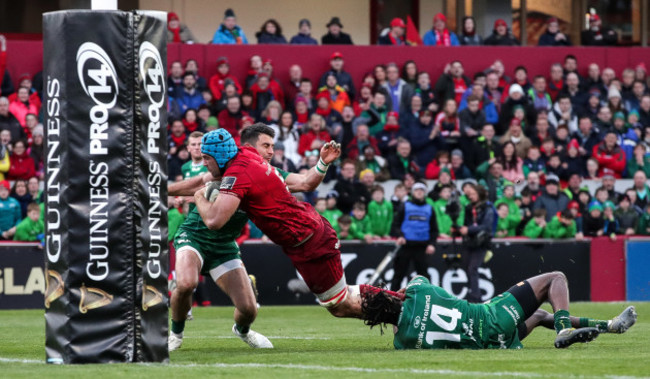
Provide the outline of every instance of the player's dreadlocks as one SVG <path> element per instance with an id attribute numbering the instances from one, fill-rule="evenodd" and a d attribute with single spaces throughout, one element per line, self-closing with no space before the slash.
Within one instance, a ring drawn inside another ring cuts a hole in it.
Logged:
<path id="1" fill-rule="evenodd" d="M 362 296 L 362 319 L 364 320 L 364 324 L 370 326 L 371 328 L 377 325 L 380 325 L 380 330 L 383 335 L 383 328 L 381 324 L 387 324 L 397 325 L 402 306 L 402 300 L 390 295 L 383 291 L 379 291 L 375 293 L 367 293 Z"/>

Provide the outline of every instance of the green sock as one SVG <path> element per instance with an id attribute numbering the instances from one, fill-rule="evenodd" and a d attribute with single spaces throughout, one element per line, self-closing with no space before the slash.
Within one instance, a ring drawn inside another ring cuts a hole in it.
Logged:
<path id="1" fill-rule="evenodd" d="M 240 334 L 247 334 L 249 332 L 250 328 L 250 326 L 241 326 L 237 324 L 236 323 L 236 328 Z"/>
<path id="2" fill-rule="evenodd" d="M 171 325 L 171 331 L 174 333 L 179 334 L 183 333 L 185 325 L 185 320 L 179 321 L 174 321 L 172 318 Z"/>
<path id="3" fill-rule="evenodd" d="M 582 328 L 583 327 L 596 327 L 598 328 L 600 332 L 606 332 L 608 329 L 608 321 L 606 320 L 600 320 L 588 318 L 580 318 L 580 322 L 579 326 Z"/>
<path id="4" fill-rule="evenodd" d="M 566 310 L 559 310 L 554 313 L 554 324 L 556 332 L 558 332 L 564 329 L 572 328 L 571 327 L 571 323 L 569 315 L 569 312 Z"/>

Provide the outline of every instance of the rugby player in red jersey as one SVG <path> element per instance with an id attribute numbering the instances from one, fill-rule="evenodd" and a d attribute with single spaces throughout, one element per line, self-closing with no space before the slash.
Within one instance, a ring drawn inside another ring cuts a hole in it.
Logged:
<path id="1" fill-rule="evenodd" d="M 345 280 L 339 249 L 340 244 L 334 230 L 328 222 L 318 214 L 310 204 L 298 202 L 290 193 L 286 183 L 278 173 L 254 148 L 246 146 L 238 148 L 229 133 L 222 129 L 205 134 L 202 143 L 204 163 L 214 178 L 221 178 L 220 194 L 214 202 L 207 201 L 203 190 L 197 191 L 194 196 L 197 208 L 206 225 L 211 229 L 219 230 L 238 209 L 245 211 L 249 217 L 272 241 L 281 246 L 310 289 L 316 296 L 321 304 L 337 317 L 362 317 L 360 295 L 380 290 L 366 285 L 348 286 Z M 321 158 L 315 170 L 324 175 L 329 165 Z M 402 298 L 401 294 L 388 291 L 387 293 Z"/>

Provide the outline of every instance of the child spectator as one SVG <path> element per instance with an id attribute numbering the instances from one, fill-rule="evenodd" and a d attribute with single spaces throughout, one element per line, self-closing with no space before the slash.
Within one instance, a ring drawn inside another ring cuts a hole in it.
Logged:
<path id="1" fill-rule="evenodd" d="M 337 204 L 339 194 L 335 191 L 330 191 L 326 196 L 326 210 L 322 214 L 330 223 L 333 226 L 338 223 L 338 219 L 343 215 L 342 211 L 338 209 Z"/>
<path id="2" fill-rule="evenodd" d="M 341 240 L 350 240 L 354 239 L 354 238 L 351 232 L 352 218 L 348 215 L 342 215 L 338 220 L 338 224 L 339 228 L 338 233 L 338 238 Z"/>
<path id="3" fill-rule="evenodd" d="M 527 178 L 529 172 L 537 172 L 540 176 L 546 173 L 546 165 L 544 160 L 541 156 L 540 152 L 539 147 L 535 146 L 530 146 L 526 154 L 526 157 L 523 162 L 523 172 L 525 177 Z"/>
<path id="4" fill-rule="evenodd" d="M 602 186 L 598 188 L 597 187 L 595 194 L 595 201 L 597 201 L 603 208 L 605 204 L 605 203 L 609 198 L 609 194 L 606 188 Z"/>
<path id="5" fill-rule="evenodd" d="M 628 195 L 624 195 L 620 200 L 619 205 L 614 214 L 618 223 L 620 228 L 620 232 L 625 235 L 634 235 L 636 231 L 639 220 L 639 216 L 637 212 L 631 207 L 631 200 Z"/>
<path id="6" fill-rule="evenodd" d="M 516 228 L 520 220 L 519 215 L 514 216 L 509 214 L 509 209 L 508 204 L 504 203 L 500 203 L 497 207 L 497 216 L 498 214 L 497 229 L 495 235 L 498 238 L 511 237 L 516 235 Z"/>
<path id="7" fill-rule="evenodd" d="M 515 199 L 515 201 L 519 207 L 521 220 L 517 229 L 517 235 L 523 235 L 524 230 L 527 224 L 532 218 L 534 213 L 533 210 L 533 203 L 530 189 L 525 187 L 524 187 L 520 193 L 520 197 Z"/>
<path id="8" fill-rule="evenodd" d="M 40 218 L 40 206 L 35 203 L 30 203 L 27 208 L 27 217 L 20 222 L 16 227 L 14 238 L 14 240 L 19 241 L 31 242 L 36 241 L 42 241 L 44 237 L 44 222 Z"/>
<path id="9" fill-rule="evenodd" d="M 583 228 L 585 236 L 592 236 L 590 237 L 602 236 L 604 232 L 604 220 L 602 217 L 602 213 L 603 207 L 597 202 L 592 202 L 589 207 L 589 213 L 584 217 Z"/>
<path id="10" fill-rule="evenodd" d="M 223 56 L 218 58 L 216 63 L 217 67 L 217 72 L 210 78 L 209 83 L 209 87 L 214 99 L 218 100 L 222 98 L 222 94 L 225 88 L 226 80 L 230 79 L 235 86 L 238 94 L 242 94 L 242 88 L 237 78 L 230 74 L 230 67 L 228 58 Z"/>
<path id="11" fill-rule="evenodd" d="M 361 202 L 357 202 L 353 205 L 352 212 L 352 224 L 350 228 L 350 233 L 354 239 L 364 240 L 366 243 L 370 243 L 372 241 L 373 237 L 371 230 L 372 228 L 369 217 L 366 217 L 366 207 L 365 203 Z"/>
<path id="12" fill-rule="evenodd" d="M 553 152 L 550 156 L 546 165 L 546 170 L 547 174 L 551 175 L 551 174 L 555 175 L 563 181 L 563 182 L 567 180 L 565 169 L 561 167 L 561 160 L 559 154 Z"/>
<path id="13" fill-rule="evenodd" d="M 21 219 L 27 217 L 27 209 L 28 205 L 32 202 L 32 198 L 27 189 L 27 180 L 15 180 L 10 196 L 17 200 L 21 207 Z"/>
<path id="14" fill-rule="evenodd" d="M 579 204 L 581 214 L 587 214 L 589 210 L 589 205 L 591 201 L 591 195 L 588 187 L 581 187 L 578 193 L 577 199 Z"/>
<path id="15" fill-rule="evenodd" d="M 550 157 L 554 152 L 555 154 L 555 146 L 553 138 L 547 137 L 542 142 L 540 149 L 540 153 L 542 154 L 542 158 L 547 162 Z"/>
<path id="16" fill-rule="evenodd" d="M 393 207 L 395 213 L 403 203 L 407 201 L 409 197 L 408 195 L 408 191 L 406 187 L 403 183 L 398 183 L 394 188 L 394 192 L 391 198 L 391 203 Z"/>
<path id="17" fill-rule="evenodd" d="M 584 236 L 583 227 L 583 218 L 580 212 L 580 205 L 576 200 L 572 200 L 569 204 L 567 209 L 570 211 L 576 224 L 576 232 L 575 239 L 582 240 Z"/>
<path id="18" fill-rule="evenodd" d="M 566 209 L 565 210 L 557 213 L 548 223 L 544 229 L 543 236 L 545 238 L 559 239 L 568 238 L 573 238 L 576 234 L 576 223 L 573 219 L 573 215 L 570 210 Z"/>
<path id="19" fill-rule="evenodd" d="M 583 157 L 579 153 L 579 145 L 576 139 L 572 139 L 569 143 L 567 147 L 566 152 L 562 157 L 562 167 L 566 172 L 567 178 L 574 174 L 578 174 L 579 176 L 583 176 L 585 169 L 585 162 Z"/>
<path id="20" fill-rule="evenodd" d="M 518 225 L 522 217 L 520 212 L 520 208 L 515 199 L 515 185 L 511 182 L 507 181 L 504 185 L 503 196 L 496 201 L 494 205 L 498 207 L 501 204 L 506 204 L 508 207 L 508 213 L 511 218 L 512 222 L 516 222 Z"/>
<path id="21" fill-rule="evenodd" d="M 637 230 L 637 234 L 646 236 L 650 235 L 650 201 L 646 206 L 645 213 L 640 217 Z M 1 198 L 1 193 L 0 196 Z"/>
<path id="22" fill-rule="evenodd" d="M 390 232 L 393 219 L 393 207 L 390 201 L 385 200 L 384 188 L 380 185 L 375 185 L 371 191 L 371 197 L 372 199 L 368 205 L 368 217 L 370 225 L 370 231 L 372 235 L 379 237 L 389 237 Z"/>
<path id="23" fill-rule="evenodd" d="M 452 187 L 449 185 L 443 185 L 439 193 L 439 197 L 435 202 L 431 198 L 427 198 L 427 202 L 433 207 L 438 227 L 439 237 L 450 238 L 452 234 L 453 221 L 446 211 L 452 191 Z M 462 219 L 459 217 L 461 224 L 458 226 L 462 226 Z"/>
<path id="24" fill-rule="evenodd" d="M 9 197 L 10 189 L 10 183 L 6 180 L 2 180 L 0 183 L 0 224 L 1 240 L 10 240 L 13 236 L 15 232 L 15 227 L 19 224 L 22 219 L 21 214 L 21 207 L 19 202 L 12 197 Z"/>
<path id="25" fill-rule="evenodd" d="M 532 215 L 534 217 L 527 222 L 523 232 L 523 236 L 533 239 L 538 238 L 541 236 L 546 226 L 546 220 L 545 222 L 546 214 L 546 210 L 542 208 L 535 210 Z"/>
<path id="26" fill-rule="evenodd" d="M 613 202 L 608 200 L 604 204 L 603 208 L 604 230 L 604 235 L 609 236 L 612 240 L 616 240 L 616 236 L 619 232 L 619 225 L 617 220 L 614 215 L 614 210 L 616 207 Z"/>
<path id="27" fill-rule="evenodd" d="M 333 212 L 328 212 L 327 205 L 327 198 L 320 197 L 315 200 L 314 205 L 315 210 L 328 221 L 335 231 L 339 231 L 338 221 L 338 217 L 331 217 L 333 214 Z M 339 213 L 341 211 L 337 210 Z"/>

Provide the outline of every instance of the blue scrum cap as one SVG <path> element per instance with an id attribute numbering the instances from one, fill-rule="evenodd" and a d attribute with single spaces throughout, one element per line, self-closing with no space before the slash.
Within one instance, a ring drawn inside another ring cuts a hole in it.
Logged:
<path id="1" fill-rule="evenodd" d="M 223 174 L 223 170 L 228 161 L 229 161 L 237 155 L 238 148 L 233 138 L 229 132 L 224 129 L 218 129 L 209 132 L 204 135 L 202 139 L 201 152 L 214 158 L 219 168 Z"/>

